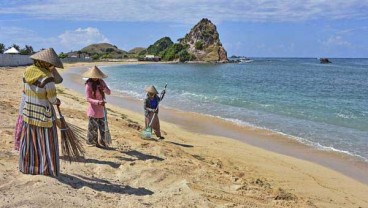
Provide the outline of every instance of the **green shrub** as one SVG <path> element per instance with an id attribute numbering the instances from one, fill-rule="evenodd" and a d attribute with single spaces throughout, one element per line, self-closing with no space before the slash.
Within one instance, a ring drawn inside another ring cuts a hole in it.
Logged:
<path id="1" fill-rule="evenodd" d="M 68 55 L 63 53 L 62 51 L 58 56 L 59 58 L 63 59 L 68 57 Z"/>
<path id="2" fill-rule="evenodd" d="M 93 60 L 97 60 L 101 57 L 97 54 L 94 54 L 92 57 Z"/>
<path id="3" fill-rule="evenodd" d="M 201 41 L 197 41 L 195 44 L 195 49 L 199 50 L 203 50 L 203 42 Z"/>

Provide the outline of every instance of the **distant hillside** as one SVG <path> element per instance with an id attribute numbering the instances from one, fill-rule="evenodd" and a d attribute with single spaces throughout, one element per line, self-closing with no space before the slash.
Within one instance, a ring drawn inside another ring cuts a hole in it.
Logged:
<path id="1" fill-rule="evenodd" d="M 138 54 L 142 51 L 147 49 L 143 47 L 136 47 L 128 51 L 128 53 L 133 54 Z"/>
<path id="2" fill-rule="evenodd" d="M 172 45 L 174 45 L 173 44 L 172 40 L 168 37 L 164 37 L 160 39 L 153 44 L 148 47 L 147 49 L 140 52 L 139 55 L 158 55 Z"/>
<path id="3" fill-rule="evenodd" d="M 114 45 L 107 43 L 100 43 L 98 44 L 92 44 L 88 46 L 81 49 L 80 51 L 83 53 L 89 54 L 91 57 L 95 58 L 98 56 L 101 58 L 124 58 L 124 55 L 128 53 L 127 52 L 123 50 L 119 49 Z"/>

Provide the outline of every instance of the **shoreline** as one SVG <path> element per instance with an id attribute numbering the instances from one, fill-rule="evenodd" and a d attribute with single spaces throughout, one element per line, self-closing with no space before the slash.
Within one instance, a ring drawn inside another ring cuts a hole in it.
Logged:
<path id="1" fill-rule="evenodd" d="M 367 185 L 330 168 L 308 161 L 262 149 L 244 142 L 226 137 L 198 133 L 189 129 L 205 130 L 199 123 L 214 120 L 195 114 L 177 111 L 171 112 L 172 109 L 162 109 L 161 126 L 166 139 L 162 141 L 148 140 L 141 139 L 140 134 L 143 129 L 144 123 L 141 102 L 135 100 L 120 94 L 115 98 L 109 99 L 108 110 L 109 126 L 114 144 L 108 150 L 86 145 L 84 137 L 82 143 L 86 151 L 84 159 L 71 163 L 60 157 L 61 173 L 59 177 L 50 177 L 38 175 L 26 175 L 19 172 L 18 165 L 18 152 L 12 150 L 14 143 L 14 128 L 18 110 L 22 86 L 21 78 L 25 67 L 16 68 L 0 70 L 0 75 L 4 81 L 0 83 L 0 116 L 0 177 L 0 207 L 117 207 L 270 207 L 302 207 L 368 207 L 366 196 L 368 189 Z M 85 136 L 87 132 L 88 120 L 86 115 L 87 103 L 84 96 L 77 92 L 64 87 L 68 82 L 57 86 L 57 95 L 61 102 L 61 109 L 67 122 L 76 126 Z M 175 124 L 180 121 L 185 123 L 195 120 L 187 131 L 181 123 Z M 86 64 L 66 64 L 66 70 L 71 67 L 86 67 Z M 138 113 L 127 108 L 120 107 L 113 102 L 139 109 Z M 173 120 L 166 121 L 165 114 L 174 116 Z M 215 119 L 219 126 L 224 126 L 219 119 Z"/>
<path id="2" fill-rule="evenodd" d="M 360 160 L 350 155 L 339 152 L 322 150 L 316 148 L 308 145 L 284 135 L 265 129 L 261 129 L 256 127 L 246 126 L 240 126 L 230 121 L 215 117 L 198 113 L 181 111 L 182 110 L 161 107 L 160 112 L 160 121 L 174 124 L 185 130 L 196 134 L 218 136 L 237 140 L 249 145 L 280 154 L 312 162 L 334 170 L 363 183 L 368 185 L 368 163 Z M 129 95 L 112 90 L 113 95 L 108 97 L 108 102 L 114 105 L 142 115 L 143 121 L 143 113 L 141 101 Z M 84 70 L 82 65 L 74 68 L 72 66 L 66 73 L 68 78 L 63 82 L 71 86 L 69 89 L 79 93 L 82 97 L 84 94 L 83 81 L 78 74 L 71 75 L 70 71 L 75 70 Z M 146 63 L 126 63 L 129 64 L 152 64 L 150 62 Z M 101 67 L 105 66 L 109 66 L 113 64 L 103 65 L 102 63 Z M 114 64 L 115 65 L 126 64 L 124 63 Z"/>

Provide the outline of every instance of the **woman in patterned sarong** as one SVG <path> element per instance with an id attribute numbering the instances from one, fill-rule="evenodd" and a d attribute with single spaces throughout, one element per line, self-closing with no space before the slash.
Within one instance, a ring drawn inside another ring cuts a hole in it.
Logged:
<path id="1" fill-rule="evenodd" d="M 56 96 L 55 79 L 52 74 L 52 70 L 56 70 L 55 67 L 62 68 L 64 67 L 53 49 L 48 48 L 29 57 L 34 60 L 34 64 L 26 68 L 24 75 L 25 97 L 25 104 L 23 110 L 23 120 L 22 137 L 20 145 L 19 164 L 20 171 L 25 174 L 58 176 L 60 171 L 59 158 L 59 153 L 57 131 L 55 117 L 55 112 L 52 105 L 60 105 L 60 101 Z"/>
<path id="2" fill-rule="evenodd" d="M 82 77 L 88 78 L 85 84 L 86 101 L 88 102 L 87 115 L 89 118 L 87 137 L 87 144 L 97 146 L 95 147 L 103 148 L 107 147 L 107 140 L 105 143 L 105 107 L 104 109 L 105 101 L 105 94 L 110 95 L 111 91 L 102 78 L 108 78 L 96 65 L 84 73 Z M 100 140 L 98 140 L 98 130 L 100 133 Z"/>
<path id="3" fill-rule="evenodd" d="M 23 83 L 23 87 L 21 96 L 21 100 L 19 105 L 18 116 L 16 122 L 14 134 L 14 150 L 19 151 L 20 144 L 21 138 L 22 129 L 23 125 L 23 110 L 25 103 L 25 88 Z M 60 75 L 57 70 L 53 68 L 52 70 L 52 74 L 54 78 L 55 84 L 60 84 L 63 80 L 63 79 Z M 35 64 L 38 65 L 42 65 L 42 62 L 38 61 L 35 61 Z"/>

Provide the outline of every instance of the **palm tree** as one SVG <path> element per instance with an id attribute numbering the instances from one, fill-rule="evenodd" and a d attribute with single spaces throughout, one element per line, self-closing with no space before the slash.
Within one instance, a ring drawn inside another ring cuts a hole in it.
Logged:
<path id="1" fill-rule="evenodd" d="M 4 53 L 5 49 L 5 45 L 2 43 L 0 43 L 0 54 Z"/>

